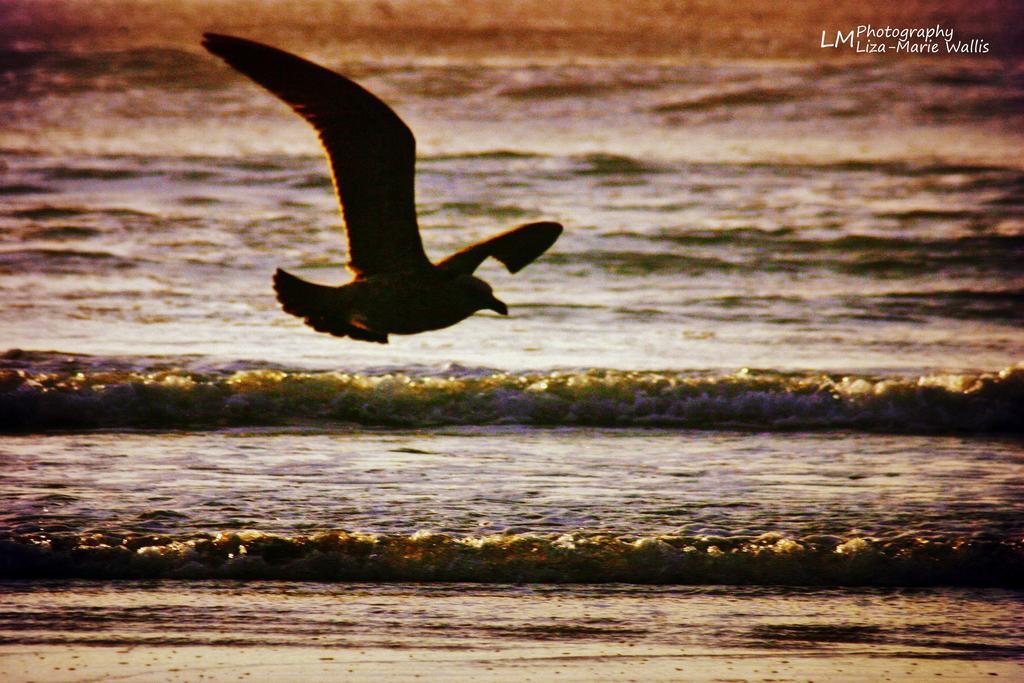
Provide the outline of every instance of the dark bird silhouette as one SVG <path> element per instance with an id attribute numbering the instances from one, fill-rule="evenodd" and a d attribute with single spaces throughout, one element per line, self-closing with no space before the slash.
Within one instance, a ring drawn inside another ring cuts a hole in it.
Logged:
<path id="1" fill-rule="evenodd" d="M 292 54 L 259 43 L 235 37 L 205 33 L 202 46 L 285 102 L 315 128 L 330 160 L 334 185 L 343 212 L 349 247 L 349 268 L 355 279 L 337 288 L 310 283 L 278 268 L 273 278 L 277 298 L 286 312 L 301 318 L 316 331 L 359 340 L 387 343 L 389 334 L 412 334 L 451 326 L 483 309 L 507 315 L 507 306 L 493 295 L 491 286 L 472 274 L 487 257 L 494 257 L 514 274 L 545 252 L 558 239 L 563 227 L 552 221 L 526 224 L 467 247 L 434 264 L 426 256 L 419 233 L 414 198 L 415 139 L 410 129 L 388 105 L 350 79 Z"/>

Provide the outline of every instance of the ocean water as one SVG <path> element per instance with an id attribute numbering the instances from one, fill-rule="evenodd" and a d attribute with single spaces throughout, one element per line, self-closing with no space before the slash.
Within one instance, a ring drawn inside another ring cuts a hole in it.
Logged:
<path id="1" fill-rule="evenodd" d="M 307 53 L 352 76 L 391 103 L 418 135 L 417 198 L 425 247 L 435 259 L 519 222 L 557 219 L 567 230 L 549 253 L 514 277 L 492 262 L 478 271 L 510 306 L 509 318 L 482 313 L 453 328 L 374 345 L 317 334 L 277 308 L 269 278 L 277 266 L 323 284 L 345 281 L 346 246 L 327 168 L 311 129 L 274 99 L 190 45 L 83 50 L 26 44 L 5 50 L 0 69 L 0 397 L 0 587 L 13 604 L 0 621 L 0 642 L 20 646 L 89 642 L 67 633 L 68 613 L 94 622 L 107 643 L 181 644 L 102 606 L 119 599 L 161 604 L 184 591 L 229 612 L 236 591 L 250 591 L 252 613 L 267 617 L 285 597 L 298 605 L 356 595 L 348 620 L 373 637 L 391 621 L 360 617 L 364 602 L 466 597 L 454 627 L 469 649 L 533 638 L 583 645 L 630 639 L 652 647 L 716 645 L 747 653 L 774 646 L 837 656 L 888 643 L 884 656 L 961 661 L 1019 660 L 1019 633 L 991 625 L 1019 623 L 1024 557 L 1024 163 L 1024 71 L 1011 62 L 901 59 L 849 62 L 507 56 L 489 59 L 427 54 L 359 58 L 321 44 Z M 480 632 L 477 611 L 515 599 L 532 604 L 551 594 L 563 603 L 616 605 L 600 623 L 548 614 Z M 289 646 L 285 635 L 250 642 L 231 618 L 214 627 L 183 607 L 174 613 L 206 645 Z M 637 602 L 711 616 L 688 632 L 678 613 L 656 630 L 631 613 Z M 295 632 L 344 645 L 353 634 L 312 617 Z M 401 622 L 417 648 L 435 648 L 437 623 Z M 725 603 L 751 607 L 743 630 L 721 631 Z M 927 639 L 898 618 L 914 611 L 936 617 Z M 812 620 L 807 603 L 851 605 L 830 620 Z M 804 609 L 799 618 L 771 617 L 774 604 Z M 966 614 L 978 618 L 969 638 L 956 636 Z M 38 601 L 64 605 L 47 617 Z M 408 582 L 455 582 L 445 589 Z"/>

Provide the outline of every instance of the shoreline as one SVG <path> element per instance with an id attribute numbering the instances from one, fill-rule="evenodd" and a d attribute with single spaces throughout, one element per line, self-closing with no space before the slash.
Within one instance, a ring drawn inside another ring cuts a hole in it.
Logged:
<path id="1" fill-rule="evenodd" d="M 670 589 L 639 586 L 505 586 L 206 582 L 49 582 L 0 583 L 6 607 L 0 618 L 0 665 L 5 681 L 168 680 L 415 680 L 542 680 L 745 681 L 982 680 L 1019 678 L 1024 672 L 1017 624 L 1021 623 L 1021 591 L 945 589 L 856 590 L 713 587 Z"/>

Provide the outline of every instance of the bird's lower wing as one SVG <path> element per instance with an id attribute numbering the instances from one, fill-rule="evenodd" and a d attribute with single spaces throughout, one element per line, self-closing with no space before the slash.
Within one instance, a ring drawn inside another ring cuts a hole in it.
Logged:
<path id="1" fill-rule="evenodd" d="M 437 264 L 438 267 L 451 273 L 472 274 L 487 257 L 493 257 L 505 265 L 511 273 L 517 272 L 536 259 L 552 246 L 562 232 L 562 226 L 554 222 L 539 222 L 522 225 L 488 239 L 469 246 L 451 255 Z"/>

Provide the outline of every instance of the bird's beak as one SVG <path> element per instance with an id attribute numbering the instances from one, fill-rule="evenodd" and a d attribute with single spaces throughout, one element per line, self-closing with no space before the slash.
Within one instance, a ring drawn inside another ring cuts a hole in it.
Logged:
<path id="1" fill-rule="evenodd" d="M 508 308 L 506 304 L 495 297 L 492 296 L 491 300 L 486 308 L 495 312 L 503 316 L 508 316 Z"/>

